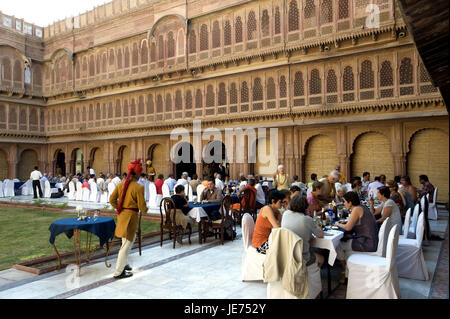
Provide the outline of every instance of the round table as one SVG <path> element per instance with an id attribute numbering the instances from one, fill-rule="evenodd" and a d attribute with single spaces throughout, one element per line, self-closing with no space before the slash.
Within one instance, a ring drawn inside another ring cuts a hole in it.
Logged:
<path id="1" fill-rule="evenodd" d="M 55 240 L 56 236 L 64 232 L 69 239 L 73 237 L 74 243 L 74 253 L 76 258 L 76 262 L 78 266 L 78 273 L 80 272 L 81 262 L 81 231 L 86 231 L 86 248 L 85 246 L 86 261 L 90 262 L 89 255 L 90 257 L 90 249 L 92 234 L 95 234 L 99 239 L 101 248 L 106 242 L 107 250 L 105 260 L 105 264 L 108 268 L 112 266 L 106 262 L 110 251 L 110 241 L 114 238 L 115 223 L 113 218 L 101 216 L 95 217 L 89 216 L 87 219 L 79 221 L 77 217 L 61 219 L 54 222 L 49 226 L 50 236 L 49 241 L 52 245 L 58 258 L 58 269 L 62 268 L 61 258 L 55 244 Z"/>

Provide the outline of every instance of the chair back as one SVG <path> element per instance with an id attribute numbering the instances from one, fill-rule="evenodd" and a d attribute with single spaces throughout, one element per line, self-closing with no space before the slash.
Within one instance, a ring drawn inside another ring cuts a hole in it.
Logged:
<path id="1" fill-rule="evenodd" d="M 3 188 L 3 183 L 0 179 L 0 198 L 4 197 Z"/>
<path id="2" fill-rule="evenodd" d="M 185 184 L 184 186 L 185 192 L 185 196 L 187 196 L 188 200 L 189 201 L 193 201 L 193 190 L 191 185 L 189 184 Z"/>
<path id="3" fill-rule="evenodd" d="M 396 267 L 396 258 L 398 245 L 399 233 L 398 225 L 396 223 L 391 229 L 389 233 L 388 241 L 387 242 L 386 257 L 389 268 L 390 269 L 392 269 L 395 265 Z"/>
<path id="4" fill-rule="evenodd" d="M 411 220 L 411 208 L 408 208 L 407 212 L 406 213 L 404 222 L 403 226 L 403 230 L 404 238 L 407 238 L 407 236 Z"/>
<path id="5" fill-rule="evenodd" d="M 421 213 L 418 218 L 416 230 L 416 239 L 417 247 L 421 247 L 423 238 L 424 237 L 425 221 L 425 214 L 423 213 Z"/>
<path id="6" fill-rule="evenodd" d="M 83 198 L 83 192 L 82 183 L 79 181 L 77 181 L 76 186 L 76 199 L 77 201 L 81 201 Z"/>
<path id="7" fill-rule="evenodd" d="M 231 196 L 227 195 L 223 197 L 221 202 L 220 211 L 222 217 L 222 221 L 224 221 L 226 219 L 232 219 L 231 215 L 231 211 L 232 201 Z"/>
<path id="8" fill-rule="evenodd" d="M 149 198 L 148 203 L 149 201 L 149 207 L 157 207 L 156 203 L 157 193 L 156 187 L 154 183 L 152 182 L 150 182 L 148 186 Z"/>
<path id="9" fill-rule="evenodd" d="M 206 187 L 204 185 L 200 184 L 197 187 L 197 195 L 198 201 L 200 201 L 200 197 Z"/>
<path id="10" fill-rule="evenodd" d="M 161 228 L 164 226 L 175 227 L 176 223 L 175 219 L 176 213 L 176 208 L 174 203 L 170 197 L 164 197 L 160 204 L 160 216 Z M 164 218 L 164 214 L 165 216 L 165 221 Z"/>
<path id="11" fill-rule="evenodd" d="M 92 202 L 97 202 L 98 190 L 98 186 L 96 182 L 95 181 L 91 181 L 90 183 L 89 181 L 90 191 L 90 196 L 89 200 Z"/>
<path id="12" fill-rule="evenodd" d="M 270 235 L 269 234 L 268 244 L 270 248 L 272 245 L 272 241 L 273 237 L 277 232 L 284 233 L 289 233 L 290 235 L 291 236 L 295 238 L 296 243 L 292 249 L 292 253 L 295 261 L 298 262 L 302 261 L 303 254 L 302 256 L 303 241 L 301 237 L 300 237 L 289 229 L 281 227 L 281 228 L 272 229 L 272 231 Z M 278 252 L 280 253 L 284 255 L 283 252 Z"/>
<path id="13" fill-rule="evenodd" d="M 68 199 L 70 200 L 74 200 L 75 198 L 75 186 L 73 182 L 71 182 L 73 181 L 69 182 L 69 192 Z"/>
<path id="14" fill-rule="evenodd" d="M 433 195 L 433 201 L 432 205 L 436 205 L 437 202 L 438 188 L 436 185 Z"/>
<path id="15" fill-rule="evenodd" d="M 116 186 L 113 182 L 109 182 L 107 187 L 108 189 L 109 196 L 110 195 L 113 193 Z"/>
<path id="16" fill-rule="evenodd" d="M 381 257 L 385 257 L 386 255 L 386 250 L 388 238 L 389 233 L 392 226 L 391 220 L 389 216 L 382 224 L 379 231 L 378 236 L 378 245 L 377 249 L 376 254 Z"/>
<path id="17" fill-rule="evenodd" d="M 48 180 L 45 181 L 44 193 L 44 197 L 46 198 L 50 198 L 51 196 L 51 189 L 50 184 Z"/>
<path id="18" fill-rule="evenodd" d="M 411 222 L 409 228 L 409 232 L 415 234 L 416 230 L 417 221 L 420 209 L 419 203 L 418 205 L 417 203 L 414 208 L 413 215 L 411 219 Z"/>
<path id="19" fill-rule="evenodd" d="M 241 221 L 242 236 L 243 240 L 244 249 L 246 249 L 252 245 L 252 238 L 255 225 L 255 223 L 251 215 L 247 213 L 245 213 Z"/>
<path id="20" fill-rule="evenodd" d="M 170 191 L 168 185 L 165 183 L 163 183 L 162 188 L 163 197 L 166 198 L 164 197 L 169 197 L 170 199 Z"/>

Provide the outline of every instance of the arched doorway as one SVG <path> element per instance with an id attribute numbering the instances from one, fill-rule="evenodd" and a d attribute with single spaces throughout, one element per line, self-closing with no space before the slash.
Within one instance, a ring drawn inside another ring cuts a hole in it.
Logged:
<path id="1" fill-rule="evenodd" d="M 0 180 L 3 181 L 3 180 L 8 178 L 9 169 L 8 168 L 8 157 L 6 152 L 1 149 L 0 150 Z"/>
<path id="2" fill-rule="evenodd" d="M 181 161 L 177 163 L 173 161 L 174 165 L 174 170 L 176 179 L 181 178 L 181 174 L 186 171 L 191 177 L 196 171 L 196 164 L 194 161 L 194 151 L 193 146 L 189 143 L 185 142 L 181 142 L 176 146 L 175 151 L 175 156 L 181 159 Z"/>
<path id="3" fill-rule="evenodd" d="M 335 167 L 339 162 L 336 151 L 336 145 L 334 141 L 328 136 L 324 135 L 316 135 L 310 139 L 307 143 L 305 147 L 304 164 L 303 166 L 304 170 L 304 182 L 309 182 L 311 174 L 313 173 L 317 174 L 318 179 L 321 179 L 323 175 L 328 175 Z"/>
<path id="4" fill-rule="evenodd" d="M 73 150 L 71 156 L 71 171 L 74 175 L 79 173 L 82 174 L 83 174 L 84 170 L 84 161 L 83 163 L 84 158 L 82 150 L 78 148 L 77 148 Z"/>
<path id="5" fill-rule="evenodd" d="M 423 187 L 419 182 L 419 175 L 427 175 L 431 183 L 438 188 L 438 202 L 448 202 L 449 198 L 449 177 L 448 173 L 449 163 L 449 139 L 448 134 L 438 129 L 426 129 L 418 131 L 414 134 L 409 143 L 410 147 L 410 151 L 407 155 L 407 173 L 410 177 L 412 184 L 420 189 Z"/>
<path id="6" fill-rule="evenodd" d="M 393 156 L 392 158 L 390 142 L 383 134 L 376 132 L 367 132 L 357 137 L 353 144 L 353 152 L 351 156 L 351 170 L 352 176 L 362 176 L 365 171 L 369 172 L 372 178 L 382 174 L 386 175 L 387 180 L 393 179 L 394 175 Z"/>
<path id="7" fill-rule="evenodd" d="M 117 161 L 116 166 L 117 164 L 117 172 L 121 173 L 119 174 L 127 173 L 127 166 L 131 161 L 130 152 L 130 148 L 126 146 L 122 146 L 119 148 Z"/>
<path id="8" fill-rule="evenodd" d="M 91 153 L 90 162 L 92 167 L 98 176 L 102 173 L 104 172 L 104 155 L 102 149 L 98 147 L 97 147 L 93 149 L 92 149 Z"/>
<path id="9" fill-rule="evenodd" d="M 38 155 L 36 151 L 34 150 L 29 149 L 23 151 L 20 156 L 20 159 L 17 166 L 17 178 L 22 181 L 26 181 L 30 178 L 30 174 L 34 169 L 35 166 L 38 166 Z"/>
<path id="10" fill-rule="evenodd" d="M 60 150 L 60 149 L 55 152 L 54 161 L 54 172 L 56 176 L 60 175 L 60 174 L 64 176 L 66 175 L 65 153 Z"/>
<path id="11" fill-rule="evenodd" d="M 220 141 L 211 141 L 204 147 L 203 154 L 203 174 L 205 175 L 212 176 L 216 170 L 220 163 L 223 163 L 226 169 L 226 174 L 229 174 L 229 164 L 226 155 L 226 149 L 225 144 Z"/>
<path id="12" fill-rule="evenodd" d="M 148 149 L 147 158 L 152 161 L 152 167 L 155 169 L 156 173 L 156 177 L 158 176 L 157 175 L 161 174 L 165 175 L 167 165 L 167 161 L 164 156 L 164 150 L 161 144 L 154 144 Z M 168 176 L 164 176 L 165 178 Z"/>

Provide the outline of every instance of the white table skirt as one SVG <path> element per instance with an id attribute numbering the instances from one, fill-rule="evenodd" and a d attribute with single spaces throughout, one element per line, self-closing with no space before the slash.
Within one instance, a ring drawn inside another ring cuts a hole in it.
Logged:
<path id="1" fill-rule="evenodd" d="M 340 240 L 344 236 L 344 232 L 337 230 L 328 230 L 325 232 L 329 233 L 333 233 L 333 235 L 332 236 L 328 236 L 324 235 L 324 238 L 315 238 L 313 247 L 330 250 L 329 251 L 329 255 L 328 262 L 331 267 L 334 263 L 337 255 L 336 250 L 337 245 L 339 244 Z"/>
<path id="2" fill-rule="evenodd" d="M 56 183 L 55 186 L 55 188 L 58 188 L 63 189 L 64 188 L 64 184 L 62 183 Z"/>
<path id="3" fill-rule="evenodd" d="M 207 213 L 205 211 L 202 207 L 194 207 L 188 212 L 188 216 L 189 216 L 195 220 L 196 222 L 200 222 L 202 217 L 208 217 Z"/>

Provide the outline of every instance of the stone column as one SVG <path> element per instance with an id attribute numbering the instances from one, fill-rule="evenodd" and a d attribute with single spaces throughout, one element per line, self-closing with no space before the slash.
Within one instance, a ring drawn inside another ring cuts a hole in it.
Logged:
<path id="1" fill-rule="evenodd" d="M 406 156 L 402 154 L 393 154 L 394 168 L 394 176 L 400 175 L 401 176 L 406 175 L 406 171 L 407 161 Z"/>
<path id="2" fill-rule="evenodd" d="M 196 163 L 196 173 L 199 178 L 203 179 L 203 162 L 199 162 L 201 163 Z"/>
<path id="3" fill-rule="evenodd" d="M 350 170 L 350 161 L 348 156 L 345 155 L 347 154 L 340 154 L 338 155 L 339 159 L 339 164 L 341 167 L 341 173 L 342 171 L 345 175 L 348 183 L 349 182 L 350 182 L 351 173 Z"/>
<path id="4" fill-rule="evenodd" d="M 17 178 L 17 165 L 15 161 L 8 161 L 8 178 L 12 180 L 16 178 Z"/>

